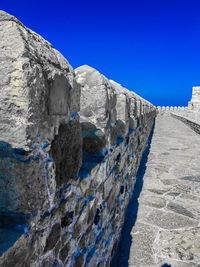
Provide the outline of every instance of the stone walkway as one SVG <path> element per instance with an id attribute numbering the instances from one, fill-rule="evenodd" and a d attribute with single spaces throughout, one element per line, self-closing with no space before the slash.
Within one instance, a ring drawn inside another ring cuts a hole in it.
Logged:
<path id="1" fill-rule="evenodd" d="M 188 267 L 200 266 L 200 136 L 180 121 L 168 115 L 159 115 L 156 120 L 155 129 L 148 158 L 147 167 L 144 177 L 144 183 L 142 191 L 140 195 L 138 213 L 136 223 L 131 232 L 132 242 L 129 257 L 129 267 L 153 267 L 157 266 Z"/>

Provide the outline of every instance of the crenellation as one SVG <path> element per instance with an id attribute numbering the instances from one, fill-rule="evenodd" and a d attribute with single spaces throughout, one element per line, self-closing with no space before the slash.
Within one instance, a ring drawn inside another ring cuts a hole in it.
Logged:
<path id="1" fill-rule="evenodd" d="M 193 87 L 192 88 L 192 97 L 191 101 L 188 102 L 188 106 L 157 106 L 157 110 L 159 113 L 165 111 L 165 112 L 174 111 L 187 111 L 185 110 L 197 112 L 200 110 L 200 86 L 195 86 Z"/>

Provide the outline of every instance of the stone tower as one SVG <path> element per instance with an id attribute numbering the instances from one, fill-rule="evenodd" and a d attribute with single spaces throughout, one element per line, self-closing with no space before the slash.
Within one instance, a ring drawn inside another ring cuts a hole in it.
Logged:
<path id="1" fill-rule="evenodd" d="M 192 88 L 192 98 L 191 100 L 188 104 L 189 109 L 196 110 L 200 110 L 200 86 L 195 86 L 193 87 Z"/>

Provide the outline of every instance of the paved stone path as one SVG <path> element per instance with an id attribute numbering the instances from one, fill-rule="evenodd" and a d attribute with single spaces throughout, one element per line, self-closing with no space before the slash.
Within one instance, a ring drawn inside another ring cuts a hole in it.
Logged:
<path id="1" fill-rule="evenodd" d="M 170 266 L 175 267 L 195 267 L 200 266 L 200 136 L 180 121 L 168 115 L 159 115 L 156 120 L 155 129 L 148 158 L 147 167 L 144 177 L 144 183 L 142 191 L 140 195 L 138 213 L 136 223 L 131 232 L 132 238 L 132 242 L 129 257 L 129 266 L 132 267 Z"/>

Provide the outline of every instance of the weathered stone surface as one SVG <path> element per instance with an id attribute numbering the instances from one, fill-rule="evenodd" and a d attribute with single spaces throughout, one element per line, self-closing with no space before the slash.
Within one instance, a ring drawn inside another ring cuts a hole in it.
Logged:
<path id="1" fill-rule="evenodd" d="M 183 266 L 181 264 L 182 261 L 187 263 L 188 261 L 188 264 L 198 264 L 200 261 L 200 236 L 199 234 L 200 230 L 198 226 L 197 228 L 181 230 L 170 231 L 160 231 L 159 234 L 159 238 L 157 243 L 154 248 L 160 252 L 158 254 L 164 258 L 173 257 L 174 261 L 175 260 L 181 261 L 179 266 Z"/>
<path id="2" fill-rule="evenodd" d="M 57 224 L 54 224 L 48 237 L 46 241 L 46 243 L 44 251 L 46 252 L 53 249 L 58 241 L 60 237 L 61 231 L 61 227 L 59 223 L 55 223 Z"/>
<path id="3" fill-rule="evenodd" d="M 93 216 L 93 224 L 101 229 L 97 233 L 98 243 L 101 243 L 99 236 L 109 236 L 109 242 L 106 246 L 102 243 L 106 250 L 97 252 L 105 258 L 111 259 L 110 255 L 107 251 L 112 251 L 112 247 L 119 236 L 123 221 L 123 215 L 131 195 L 135 180 L 132 178 L 135 176 L 144 147 L 152 125 L 152 119 L 155 115 L 152 105 L 133 93 L 132 93 L 114 81 L 109 81 L 96 70 L 87 66 L 82 66 L 75 70 L 77 82 L 81 85 L 81 107 L 80 116 L 82 123 L 83 151 L 84 155 L 81 171 L 82 180 L 81 185 L 82 188 L 88 188 L 90 194 L 97 195 L 97 191 L 100 192 L 101 183 L 104 183 L 103 194 L 100 198 L 95 210 L 92 211 Z M 137 107 L 137 100 L 140 105 L 139 110 Z M 98 78 L 98 83 L 93 82 Z M 97 259 L 95 255 L 92 260 Z M 93 266 L 91 262 L 87 265 Z M 101 134 L 97 135 L 98 130 Z M 78 235 L 80 231 L 78 228 Z"/>
<path id="4" fill-rule="evenodd" d="M 4 105 L 1 110 L 1 127 L 0 131 L 2 139 L 14 147 L 18 147 L 29 148 L 35 141 L 38 136 L 38 131 L 40 134 L 39 139 L 41 143 L 47 139 L 52 140 L 59 127 L 60 122 L 65 121 L 70 118 L 70 90 L 74 91 L 73 84 L 73 72 L 71 67 L 68 63 L 49 43 L 33 32 L 24 27 L 18 20 L 1 11 L 0 31 L 1 35 L 1 63 L 2 67 L 1 74 L 3 78 L 1 86 L 1 101 Z"/>
<path id="5" fill-rule="evenodd" d="M 200 169 L 199 165 L 200 145 L 200 140 L 198 135 L 180 121 L 166 114 L 157 116 L 151 147 L 150 153 L 148 157 L 147 168 L 144 177 L 144 183 L 142 192 L 139 201 L 139 208 L 136 223 L 132 231 L 132 242 L 129 259 L 129 266 L 159 266 L 174 266 L 178 267 L 187 266 L 199 267 L 200 258 L 199 235 L 199 221 L 200 217 L 199 206 L 199 177 Z"/>
<path id="6" fill-rule="evenodd" d="M 110 81 L 96 70 L 88 66 L 82 66 L 74 71 L 67 61 L 48 42 L 27 28 L 15 18 L 4 12 L 0 12 L 0 57 L 2 68 L 0 72 L 0 193 L 0 232 L 2 233 L 0 241 L 0 266 L 9 267 L 25 267 L 104 266 L 109 266 L 112 257 L 119 238 L 124 219 L 125 212 L 134 186 L 136 173 L 150 132 L 156 115 L 155 107 L 140 97 L 116 83 Z M 5 233 L 9 234 L 7 241 Z"/>
<path id="7" fill-rule="evenodd" d="M 130 258 L 129 263 L 130 266 L 143 266 L 147 265 L 150 266 L 154 264 L 153 244 L 155 240 L 156 236 L 156 229 L 150 226 L 138 223 L 138 224 L 135 228 L 133 234 L 132 232 L 132 237 L 134 241 L 131 249 L 130 252 L 131 256 L 134 252 L 134 258 Z"/>
<path id="8" fill-rule="evenodd" d="M 0 87 L 1 93 L 0 100 L 1 104 L 0 115 L 1 166 L 0 166 L 3 177 L 0 191 L 1 209 L 22 212 L 36 212 L 40 208 L 41 204 L 45 203 L 47 207 L 52 205 L 53 198 L 55 194 L 56 186 L 54 179 L 55 173 L 55 166 L 53 161 L 49 155 L 49 149 L 53 140 L 58 133 L 61 124 L 66 126 L 69 121 L 73 112 L 78 111 L 78 103 L 76 111 L 71 105 L 71 101 L 79 103 L 79 93 L 73 92 L 81 90 L 75 83 L 73 70 L 66 60 L 44 39 L 27 28 L 15 18 L 1 11 L 0 16 L 0 50 L 1 67 L 0 77 L 1 83 Z M 78 136 L 78 129 L 70 128 L 72 136 L 77 136 L 76 144 L 81 148 L 81 140 Z M 75 173 L 77 173 L 81 163 L 80 152 L 73 156 L 77 156 L 76 168 Z M 74 165 L 73 160 L 68 158 L 68 165 Z M 63 165 L 65 161 L 61 156 L 59 164 Z M 75 175 L 69 171 L 69 176 Z M 68 145 L 66 140 L 64 145 Z M 39 193 L 43 190 L 43 194 Z M 7 199 L 6 203 L 3 199 Z"/>
<path id="9" fill-rule="evenodd" d="M 116 93 L 111 85 L 109 80 L 105 78 L 105 77 L 92 67 L 86 66 L 81 66 L 75 70 L 77 82 L 81 85 L 81 112 L 80 110 L 81 121 L 89 122 L 95 124 L 97 128 L 105 129 L 109 123 L 111 126 L 116 120 L 116 113 L 115 109 L 116 103 Z"/>
<path id="10" fill-rule="evenodd" d="M 58 135 L 56 135 L 51 145 L 51 154 L 55 162 L 56 168 L 56 181 L 57 185 L 61 185 L 65 182 L 72 178 L 77 178 L 79 170 L 81 166 L 82 160 L 82 143 L 80 131 L 81 131 L 80 124 L 78 120 L 76 121 L 71 121 L 67 124 L 61 124 L 58 131 Z"/>

